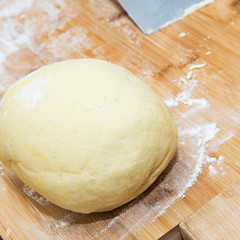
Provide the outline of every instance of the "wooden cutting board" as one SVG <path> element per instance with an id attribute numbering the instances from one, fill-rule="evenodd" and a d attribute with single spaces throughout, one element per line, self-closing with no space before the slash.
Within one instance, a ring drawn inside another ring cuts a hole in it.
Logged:
<path id="1" fill-rule="evenodd" d="M 158 239 L 239 178 L 240 174 L 240 161 L 239 157 L 240 143 L 239 117 L 240 82 L 240 0 L 219 0 L 178 22 L 149 36 L 143 35 L 131 21 L 116 1 L 106 0 L 24 0 L 20 2 L 16 0 L 0 0 L 0 95 L 2 96 L 11 83 L 44 65 L 57 61 L 73 58 L 83 58 L 90 57 L 104 59 L 126 67 L 152 87 L 168 104 L 176 122 L 179 134 L 179 144 L 177 153 L 169 166 L 151 187 L 137 199 L 111 212 L 85 215 L 75 213 L 62 209 L 47 201 L 25 185 L 8 169 L 0 164 L 0 234 L 5 239 L 138 239 Z"/>
<path id="2" fill-rule="evenodd" d="M 239 223 L 240 213 L 240 207 L 239 203 L 240 195 L 240 179 L 239 179 L 222 192 L 185 220 L 180 224 L 181 235 L 183 236 L 184 240 L 198 240 L 196 239 L 205 240 L 209 240 L 207 239 L 215 240 L 236 239 L 240 239 Z"/>

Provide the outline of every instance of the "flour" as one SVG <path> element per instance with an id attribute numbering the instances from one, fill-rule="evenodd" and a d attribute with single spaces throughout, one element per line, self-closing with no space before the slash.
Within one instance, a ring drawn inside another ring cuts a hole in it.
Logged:
<path id="1" fill-rule="evenodd" d="M 224 161 L 224 156 L 220 156 L 217 158 L 207 156 L 206 162 L 211 164 L 208 166 L 209 174 L 212 175 L 216 175 L 218 173 L 217 169 L 217 165 L 218 167 L 221 163 L 222 165 L 223 159 Z M 223 169 L 222 166 L 220 166 L 219 168 L 223 175 L 227 174 L 223 172 L 222 173 Z"/>
<path id="2" fill-rule="evenodd" d="M 47 77 L 39 79 L 39 77 L 38 77 L 31 81 L 26 83 L 19 93 L 19 98 L 24 108 L 29 109 L 33 108 L 44 96 L 44 95 L 48 88 L 48 86 L 50 83 L 52 79 L 50 76 Z"/>
<path id="3" fill-rule="evenodd" d="M 171 98 L 166 100 L 165 99 L 165 103 L 166 103 L 168 107 L 172 107 L 180 105 L 179 104 L 175 99 Z"/>
<path id="4" fill-rule="evenodd" d="M 88 35 L 88 31 L 83 27 L 78 26 L 73 28 L 69 29 L 62 33 L 57 36 L 53 35 L 55 34 L 49 36 L 51 43 L 47 47 L 51 53 L 55 56 L 58 56 L 59 59 L 64 59 L 69 56 L 70 57 L 76 53 L 80 54 L 81 59 L 82 58 L 86 58 L 88 56 L 85 54 L 85 50 L 86 51 L 97 48 L 98 46 L 86 35 Z M 104 50 L 102 48 L 102 54 L 104 54 Z M 67 48 L 65 47 L 68 46 Z"/>
<path id="5" fill-rule="evenodd" d="M 142 73 L 144 74 L 144 77 L 148 77 L 152 76 L 153 72 L 151 69 L 143 69 Z"/>
<path id="6" fill-rule="evenodd" d="M 192 70 L 202 68 L 206 66 L 208 64 L 204 63 L 202 64 L 194 64 L 192 65 L 187 69 Z"/>
<path id="7" fill-rule="evenodd" d="M 30 72 L 44 65 L 60 60 L 64 60 L 73 56 L 77 58 L 84 58 L 88 57 L 87 52 L 92 51 L 92 57 L 101 58 L 105 55 L 104 47 L 94 40 L 94 36 L 89 36 L 88 28 L 78 25 L 72 28 L 66 27 L 69 21 L 79 14 L 78 10 L 74 5 L 74 1 L 67 5 L 66 0 L 56 0 L 52 1 L 44 0 L 40 1 L 28 0 L 19 1 L 13 0 L 7 4 L 7 7 L 0 7 L 0 74 L 1 80 L 0 93 L 5 91 L 10 85 L 14 81 L 20 78 Z M 30 56 L 31 62 L 28 62 L 28 55 Z M 10 73 L 7 69 L 11 69 Z"/>
<path id="8" fill-rule="evenodd" d="M 2 20 L 1 15 L 0 16 L 0 67 L 0 74 L 1 76 L 4 72 L 4 65 L 5 67 L 7 57 L 13 53 L 18 51 L 21 47 L 25 48 L 29 44 L 28 40 L 29 36 L 27 32 L 23 32 L 21 24 L 19 23 L 14 19 L 9 18 Z M 1 81 L 1 89 L 2 87 L 4 91 L 5 89 L 5 81 Z"/>
<path id="9" fill-rule="evenodd" d="M 177 36 L 181 37 L 185 37 L 186 35 L 186 33 L 184 32 L 182 32 Z"/>
<path id="10" fill-rule="evenodd" d="M 224 160 L 224 156 L 219 156 L 217 160 L 217 165 L 221 164 Z"/>
<path id="11" fill-rule="evenodd" d="M 232 116 L 233 123 L 234 122 L 237 124 L 239 124 L 240 120 L 239 114 L 238 116 Z"/>
<path id="12" fill-rule="evenodd" d="M 207 168 L 209 169 L 209 173 L 212 175 L 216 175 L 217 173 L 217 171 L 214 166 L 211 165 Z"/>
<path id="13" fill-rule="evenodd" d="M 23 5 L 20 0 L 13 4 L 9 3 L 7 7 L 3 8 L 0 9 L 0 16 L 2 17 L 6 17 L 6 18 L 10 17 L 15 16 L 29 9 L 32 4 L 33 4 L 34 0 L 25 0 Z"/>
<path id="14" fill-rule="evenodd" d="M 192 79 L 193 75 L 193 70 L 192 70 L 188 72 L 186 76 L 187 79 L 190 80 Z"/>
<path id="15" fill-rule="evenodd" d="M 11 233 L 12 232 L 10 228 L 7 228 L 6 235 L 8 238 Z"/>
<path id="16" fill-rule="evenodd" d="M 125 15 L 124 17 L 124 13 L 122 9 L 115 1 L 101 0 L 90 0 L 90 7 L 93 11 L 95 16 L 104 24 L 110 25 L 109 26 L 109 27 L 116 31 L 119 35 L 130 43 L 136 45 L 140 45 L 142 38 L 132 21 Z"/>
<path id="17" fill-rule="evenodd" d="M 28 196 L 30 197 L 41 205 L 43 206 L 47 206 L 51 205 L 51 201 L 50 203 L 48 200 L 41 196 L 32 189 L 26 185 L 24 184 L 23 188 L 23 192 Z"/>
<path id="18" fill-rule="evenodd" d="M 234 135 L 235 134 L 231 132 L 227 132 L 227 133 L 223 135 L 218 137 L 218 139 L 217 139 L 212 143 L 209 145 L 209 150 L 214 151 L 216 151 L 220 145 L 221 146 L 224 143 L 231 139 Z"/>
<path id="19" fill-rule="evenodd" d="M 55 224 L 56 229 L 57 228 L 61 228 L 66 226 L 70 224 L 78 221 L 81 217 L 81 216 L 85 216 L 78 213 L 72 212 L 67 214 L 62 218 L 60 219 L 59 224 Z"/>
<path id="20" fill-rule="evenodd" d="M 195 89 L 198 85 L 198 81 L 194 79 L 193 78 L 193 69 L 197 69 L 195 68 L 200 65 L 194 65 L 195 67 L 190 70 L 187 74 L 186 77 L 181 76 L 178 80 L 174 80 L 182 89 L 182 90 L 176 97 L 165 100 L 165 103 L 170 107 L 174 107 L 183 104 L 191 107 L 185 112 L 181 112 L 180 114 L 182 118 L 185 118 L 190 115 L 197 112 L 210 106 L 208 102 L 205 98 L 195 98 L 193 97 L 193 93 Z"/>
<path id="21" fill-rule="evenodd" d="M 216 126 L 216 123 L 214 122 L 212 123 L 211 123 L 203 125 L 198 125 L 194 127 L 190 128 L 179 128 L 178 133 L 179 131 L 179 136 L 183 136 L 185 138 L 193 137 L 197 137 L 196 142 L 195 144 L 199 147 L 199 151 L 201 152 L 201 148 L 202 146 L 213 138 L 219 130 Z"/>
<path id="22" fill-rule="evenodd" d="M 101 112 L 102 110 L 103 109 L 99 106 L 94 106 L 90 104 L 86 104 L 85 106 L 96 111 Z"/>
<path id="23" fill-rule="evenodd" d="M 92 240 L 97 239 L 95 238 L 101 235 L 114 225 L 117 221 L 118 221 L 119 217 L 118 215 L 117 217 L 115 217 L 107 224 L 105 228 L 104 228 L 98 232 L 95 233 L 90 240 Z M 120 216 L 122 216 L 121 214 Z"/>
<path id="24" fill-rule="evenodd" d="M 216 162 L 217 159 L 216 158 L 207 156 L 206 161 L 208 163 L 212 163 Z"/>
<path id="25" fill-rule="evenodd" d="M 206 41 L 210 39 L 212 37 L 210 36 L 206 36 L 208 37 L 204 37 L 203 40 Z"/>
<path id="26" fill-rule="evenodd" d="M 7 117 L 8 111 L 5 111 L 2 115 L 1 119 L 0 120 L 1 121 L 2 121 Z"/>

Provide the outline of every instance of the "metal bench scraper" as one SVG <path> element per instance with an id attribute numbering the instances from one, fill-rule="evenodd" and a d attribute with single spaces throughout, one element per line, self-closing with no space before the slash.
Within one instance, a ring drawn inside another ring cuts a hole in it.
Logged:
<path id="1" fill-rule="evenodd" d="M 119 2 L 128 14 L 145 34 L 149 34 L 154 32 L 161 28 L 162 28 L 170 24 L 203 7 L 215 1 L 213 0 L 118 0 Z"/>

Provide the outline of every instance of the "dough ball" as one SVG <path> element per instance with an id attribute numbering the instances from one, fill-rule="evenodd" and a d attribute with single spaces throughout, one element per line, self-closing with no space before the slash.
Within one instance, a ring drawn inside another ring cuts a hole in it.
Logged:
<path id="1" fill-rule="evenodd" d="M 7 166 L 12 169 L 21 180 L 52 202 L 64 208 L 81 213 L 108 211 L 130 201 L 146 190 L 166 167 L 175 153 L 177 142 L 177 135 L 176 128 L 169 111 L 164 102 L 143 82 L 126 69 L 102 60 L 83 59 L 81 60 L 71 60 L 55 63 L 44 67 L 28 75 L 20 80 L 9 89 L 2 100 L 0 107 L 0 160 Z"/>

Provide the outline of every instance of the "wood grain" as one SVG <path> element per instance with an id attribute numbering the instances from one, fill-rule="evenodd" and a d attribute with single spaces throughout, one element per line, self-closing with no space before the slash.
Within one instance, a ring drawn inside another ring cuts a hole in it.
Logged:
<path id="1" fill-rule="evenodd" d="M 210 239 L 215 240 L 236 239 L 240 239 L 239 221 L 240 217 L 240 208 L 239 204 L 240 194 L 240 180 L 238 180 L 213 199 L 192 215 L 185 220 L 180 226 L 181 233 L 184 239 L 185 240 L 198 240 L 196 239 L 206 240 Z"/>
<path id="2" fill-rule="evenodd" d="M 197 180 L 184 194 L 184 187 L 180 195 L 178 184 L 191 177 L 188 173 L 193 173 L 198 163 L 191 153 L 197 150 L 197 137 L 186 139 L 187 144 L 178 146 L 178 152 L 170 165 L 162 175 L 150 188 L 137 199 L 111 212 L 85 215 L 73 213 L 51 204 L 40 204 L 33 199 L 42 199 L 36 192 L 31 198 L 24 193 L 24 185 L 10 170 L 1 165 L 0 188 L 0 234 L 6 239 L 158 239 L 169 231 L 239 178 L 240 174 L 239 166 L 240 134 L 239 126 L 240 74 L 239 64 L 240 60 L 240 21 L 239 0 L 219 0 L 178 22 L 149 36 L 145 36 L 131 21 L 116 1 L 106 0 L 70 0 L 52 1 L 42 0 L 22 1 L 21 6 L 17 6 L 17 0 L 1 0 L 0 5 L 0 53 L 4 53 L 6 57 L 0 69 L 0 96 L 2 96 L 8 87 L 18 79 L 46 64 L 71 58 L 82 58 L 91 57 L 104 59 L 125 67 L 149 84 L 164 100 L 176 97 L 187 89 L 179 79 L 186 76 L 191 65 L 206 63 L 204 68 L 194 70 L 193 77 L 197 85 L 190 94 L 192 99 L 203 99 L 208 103 L 208 107 L 191 113 L 192 106 L 181 103 L 170 108 L 179 129 L 183 129 L 215 123 L 219 131 L 213 139 L 205 144 L 203 155 L 216 158 L 223 155 L 224 159 L 221 163 L 214 162 L 215 175 L 209 171 L 209 163 L 201 165 L 202 171 L 196 174 Z M 185 37 L 178 36 L 182 32 L 186 33 Z M 189 79 L 188 84 L 195 83 Z"/>

